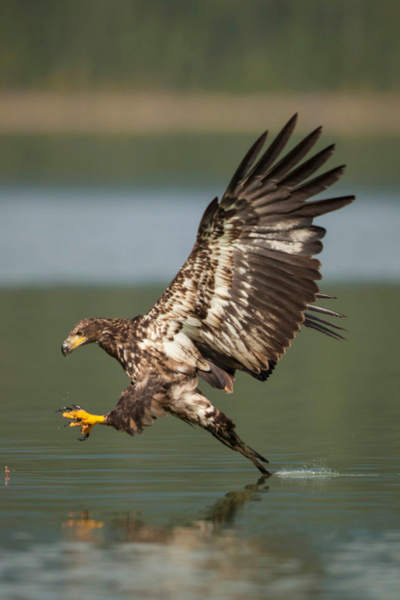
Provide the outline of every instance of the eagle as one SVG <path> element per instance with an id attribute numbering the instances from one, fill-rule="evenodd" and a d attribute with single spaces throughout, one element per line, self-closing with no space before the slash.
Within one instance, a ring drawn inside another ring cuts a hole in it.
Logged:
<path id="1" fill-rule="evenodd" d="M 316 282 L 321 279 L 320 262 L 312 256 L 321 252 L 325 229 L 312 223 L 314 218 L 346 206 L 354 200 L 354 196 L 346 196 L 309 200 L 336 182 L 344 171 L 344 164 L 313 177 L 332 155 L 334 144 L 309 157 L 309 153 L 321 135 L 322 127 L 315 129 L 291 150 L 280 157 L 294 130 L 297 120 L 297 113 L 287 123 L 258 159 L 269 132 L 263 133 L 244 157 L 220 201 L 215 197 L 207 207 L 200 222 L 194 246 L 188 258 L 174 279 L 148 313 L 131 318 L 86 318 L 77 323 L 62 345 L 62 354 L 67 356 L 78 347 L 95 343 L 120 363 L 130 381 L 113 410 L 103 415 L 90 414 L 77 404 L 60 409 L 70 427 L 79 427 L 84 441 L 97 423 L 134 436 L 162 416 L 172 415 L 193 426 L 200 426 L 228 447 L 251 460 L 264 476 L 272 475 L 264 466 L 268 460 L 243 442 L 230 418 L 213 405 L 197 386 L 199 377 L 216 389 L 232 393 L 236 371 L 241 371 L 262 382 L 266 381 L 302 325 L 337 339 L 343 339 L 340 326 L 325 318 L 342 317 L 340 313 L 315 305 L 315 300 L 334 297 L 320 293 Z"/>

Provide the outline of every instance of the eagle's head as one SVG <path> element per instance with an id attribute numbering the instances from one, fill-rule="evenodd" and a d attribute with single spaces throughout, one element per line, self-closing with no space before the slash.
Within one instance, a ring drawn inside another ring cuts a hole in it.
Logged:
<path id="1" fill-rule="evenodd" d="M 72 330 L 62 345 L 61 350 L 64 356 L 68 356 L 72 351 L 81 346 L 91 343 L 96 343 L 101 344 L 110 338 L 114 332 L 111 323 L 115 319 L 91 318 L 80 320 Z"/>

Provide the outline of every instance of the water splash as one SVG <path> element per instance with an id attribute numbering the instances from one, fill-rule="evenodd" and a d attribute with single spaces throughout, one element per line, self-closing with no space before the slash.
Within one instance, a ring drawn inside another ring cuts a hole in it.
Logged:
<path id="1" fill-rule="evenodd" d="M 305 480 L 308 479 L 313 479 L 324 480 L 339 476 L 339 473 L 328 468 L 321 466 L 311 465 L 313 466 L 305 466 L 297 468 L 284 467 L 273 474 L 275 477 Z"/>

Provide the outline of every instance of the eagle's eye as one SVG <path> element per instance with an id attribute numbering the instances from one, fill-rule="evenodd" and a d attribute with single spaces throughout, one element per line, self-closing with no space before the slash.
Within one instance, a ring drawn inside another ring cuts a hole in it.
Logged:
<path id="1" fill-rule="evenodd" d="M 81 330 L 78 330 L 75 334 L 76 336 L 83 337 L 83 334 Z"/>

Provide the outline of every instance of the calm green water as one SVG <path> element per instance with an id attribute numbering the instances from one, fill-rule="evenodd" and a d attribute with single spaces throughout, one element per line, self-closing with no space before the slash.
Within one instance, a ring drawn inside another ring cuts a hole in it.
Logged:
<path id="1" fill-rule="evenodd" d="M 258 473 L 250 462 L 225 448 L 205 432 L 195 430 L 172 418 L 158 422 L 135 439 L 104 428 L 95 428 L 88 443 L 78 443 L 75 431 L 63 428 L 62 418 L 53 412 L 68 403 L 79 403 L 91 412 L 104 412 L 113 407 L 127 381 L 121 368 L 97 347 L 84 348 L 65 361 L 59 346 L 77 320 L 86 316 L 132 316 L 147 309 L 161 290 L 21 291 L 0 293 L 1 322 L 0 353 L 2 366 L 1 437 L 1 467 L 11 470 L 0 490 L 0 596 L 2 600 L 99 598 L 104 599 L 174 598 L 373 599 L 397 600 L 400 583 L 400 439 L 398 429 L 400 415 L 398 354 L 400 287 L 370 287 L 348 288 L 331 285 L 323 291 L 334 292 L 341 298 L 332 305 L 348 315 L 349 343 L 339 343 L 307 330 L 300 334 L 270 380 L 265 385 L 239 375 L 233 397 L 207 389 L 208 396 L 237 423 L 239 435 L 249 444 L 268 457 L 277 476 L 257 485 Z"/>

